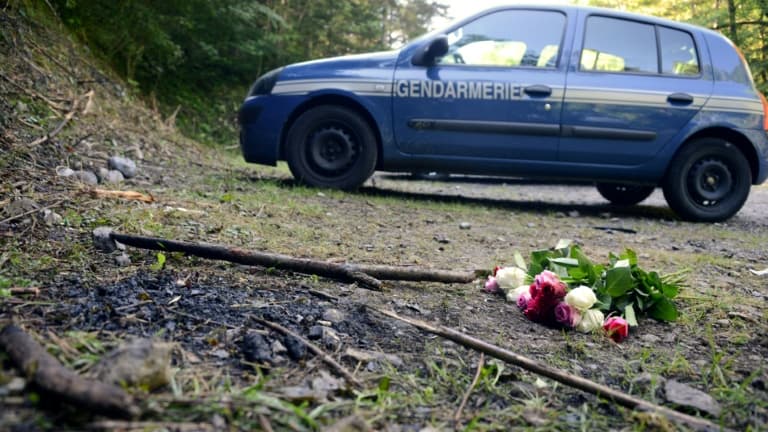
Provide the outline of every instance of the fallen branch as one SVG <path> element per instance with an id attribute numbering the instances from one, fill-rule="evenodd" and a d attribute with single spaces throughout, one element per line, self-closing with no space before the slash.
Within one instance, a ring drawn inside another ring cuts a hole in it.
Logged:
<path id="1" fill-rule="evenodd" d="M 351 384 L 357 388 L 362 388 L 362 383 L 358 380 L 340 364 L 318 347 L 296 333 L 287 328 L 280 325 L 257 317 L 249 314 L 249 318 L 256 323 L 266 326 L 283 334 L 284 335 L 292 337 L 298 340 L 317 356 L 321 358 L 324 362 L 335 370 L 347 380 Z"/>
<path id="2" fill-rule="evenodd" d="M 88 102 L 86 108 L 90 107 L 92 97 L 94 92 L 91 90 L 80 97 L 73 100 L 72 107 L 65 115 L 62 121 L 50 132 L 37 139 L 29 144 L 30 147 L 44 143 L 55 137 L 74 116 L 77 112 L 79 104 L 81 100 L 87 98 Z"/>
<path id="3" fill-rule="evenodd" d="M 456 430 L 460 429 L 459 427 L 459 423 L 462 417 L 463 411 L 470 396 L 477 384 L 481 375 L 484 365 L 484 353 L 481 353 L 478 363 L 477 369 L 474 377 L 471 383 L 464 394 L 460 404 L 454 416 L 454 421 L 456 424 Z"/>
<path id="4" fill-rule="evenodd" d="M 5 351 L 19 370 L 42 391 L 54 397 L 94 412 L 108 416 L 124 418 L 131 418 L 139 415 L 139 410 L 134 404 L 130 396 L 119 387 L 101 382 L 86 379 L 63 366 L 31 337 L 15 325 L 10 324 L 4 327 L 0 333 L 0 348 Z"/>
<path id="5" fill-rule="evenodd" d="M 367 305 L 370 310 L 386 316 L 409 324 L 424 331 L 443 337 L 463 346 L 484 353 L 542 376 L 547 377 L 564 384 L 612 401 L 625 407 L 660 415 L 697 430 L 712 431 L 719 431 L 724 429 L 706 420 L 696 417 L 637 398 L 620 391 L 533 360 L 445 326 L 434 325 L 421 321 L 401 316 L 391 311 L 380 310 Z"/>
<path id="6" fill-rule="evenodd" d="M 151 203 L 155 201 L 155 198 L 151 195 L 133 191 L 123 191 L 94 188 L 89 190 L 89 193 L 96 198 L 117 198 L 129 200 L 134 200 L 147 203 Z"/>
<path id="7" fill-rule="evenodd" d="M 111 238 L 125 245 L 153 250 L 177 252 L 182 252 L 204 258 L 222 260 L 247 265 L 256 265 L 339 279 L 344 279 L 358 282 L 370 288 L 380 289 L 381 284 L 380 280 L 423 281 L 447 283 L 470 283 L 478 277 L 477 272 L 458 272 L 377 265 L 342 264 L 261 252 L 201 243 L 196 243 L 122 234 L 111 232 Z"/>
<path id="8" fill-rule="evenodd" d="M 11 287 L 8 292 L 12 295 L 32 295 L 36 297 L 40 295 L 40 288 L 36 287 Z"/>

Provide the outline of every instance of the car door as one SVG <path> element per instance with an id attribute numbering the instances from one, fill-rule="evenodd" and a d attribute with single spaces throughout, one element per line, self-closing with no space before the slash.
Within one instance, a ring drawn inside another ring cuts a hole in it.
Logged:
<path id="1" fill-rule="evenodd" d="M 702 74 L 699 48 L 703 43 L 697 44 L 693 35 L 686 31 L 657 24 L 601 15 L 590 15 L 577 28 L 577 34 L 583 34 L 583 40 L 578 39 L 574 51 L 578 54 L 577 63 L 569 74 L 562 123 L 562 137 L 560 145 L 560 161 L 607 165 L 640 165 L 653 157 L 681 130 L 702 107 L 711 93 L 713 84 L 712 77 Z"/>
<path id="2" fill-rule="evenodd" d="M 559 65 L 567 20 L 564 12 L 553 10 L 521 9 L 506 9 L 493 11 L 461 25 L 448 34 L 449 50 L 436 65 L 429 67 L 413 66 L 408 58 L 400 62 L 395 72 L 393 92 L 393 127 L 398 149 L 405 154 L 453 157 L 531 160 L 555 160 L 557 156 L 565 72 Z"/>

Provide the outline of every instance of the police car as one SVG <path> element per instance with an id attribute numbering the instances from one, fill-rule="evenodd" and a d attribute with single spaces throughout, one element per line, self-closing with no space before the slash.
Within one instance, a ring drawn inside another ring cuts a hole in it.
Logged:
<path id="1" fill-rule="evenodd" d="M 262 75 L 251 88 L 239 112 L 241 150 L 247 162 L 271 165 L 285 159 L 294 177 L 307 185 L 350 190 L 359 187 L 377 170 L 396 172 L 437 172 L 594 181 L 601 195 L 616 205 L 637 205 L 660 186 L 669 205 L 681 218 L 694 221 L 722 221 L 737 213 L 746 201 L 752 185 L 761 184 L 768 175 L 768 103 L 756 89 L 744 57 L 728 39 L 714 31 L 662 19 L 604 9 L 559 5 L 555 6 L 513 6 L 490 9 L 422 37 L 399 50 L 319 60 L 285 66 Z"/>

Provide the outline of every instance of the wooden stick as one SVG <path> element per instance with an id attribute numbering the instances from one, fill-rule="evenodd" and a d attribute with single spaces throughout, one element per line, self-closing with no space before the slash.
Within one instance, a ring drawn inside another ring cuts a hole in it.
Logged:
<path id="1" fill-rule="evenodd" d="M 257 317 L 253 315 L 247 315 L 251 320 L 255 322 L 273 329 L 285 335 L 290 336 L 298 340 L 316 355 L 322 359 L 325 363 L 334 369 L 346 379 L 351 384 L 358 388 L 362 388 L 362 383 L 358 380 L 340 364 L 318 347 L 296 333 L 287 328 L 275 323 Z"/>
<path id="2" fill-rule="evenodd" d="M 30 336 L 15 325 L 9 324 L 0 331 L 0 348 L 5 351 L 16 366 L 20 370 L 40 389 L 51 396 L 88 410 L 108 416 L 124 418 L 131 418 L 139 415 L 139 409 L 135 406 L 131 397 L 119 387 L 114 385 L 86 379 L 63 366 Z"/>
<path id="3" fill-rule="evenodd" d="M 697 430 L 712 431 L 722 431 L 722 428 L 704 419 L 696 417 L 640 399 L 598 383 L 549 366 L 447 327 L 438 325 L 432 325 L 426 322 L 401 316 L 392 311 L 380 310 L 367 305 L 367 308 L 386 316 L 409 324 L 424 331 L 446 338 L 463 346 L 479 351 L 537 374 L 547 377 L 564 384 L 612 401 L 628 408 L 658 414 Z"/>
<path id="4" fill-rule="evenodd" d="M 36 287 L 10 287 L 9 291 L 11 295 L 32 295 L 36 297 L 40 295 L 40 288 Z"/>
<path id="5" fill-rule="evenodd" d="M 340 264 L 288 256 L 201 243 L 196 243 L 114 233 L 110 236 L 116 241 L 134 247 L 163 251 L 182 252 L 204 258 L 217 259 L 248 265 L 256 265 L 339 279 L 356 281 L 369 288 L 380 289 L 382 280 L 417 281 L 426 281 L 446 283 L 470 283 L 478 277 L 477 272 L 458 272 L 378 265 Z"/>
<path id="6" fill-rule="evenodd" d="M 481 375 L 484 364 L 484 353 L 481 353 L 478 363 L 477 369 L 474 377 L 471 383 L 465 392 L 463 396 L 460 404 L 454 416 L 454 421 L 457 425 L 457 429 L 463 413 L 463 411 L 470 396 L 477 384 Z"/>

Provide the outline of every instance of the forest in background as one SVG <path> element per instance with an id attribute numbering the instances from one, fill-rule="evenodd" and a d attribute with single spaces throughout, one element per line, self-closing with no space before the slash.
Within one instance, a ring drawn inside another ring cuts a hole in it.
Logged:
<path id="1" fill-rule="evenodd" d="M 86 44 L 132 86 L 153 101 L 166 116 L 179 109 L 177 121 L 183 131 L 201 141 L 229 146 L 236 143 L 236 112 L 248 87 L 260 74 L 279 66 L 303 60 L 386 49 L 397 46 L 427 31 L 432 19 L 447 16 L 447 7 L 438 1 L 417 0 L 168 0 L 160 2 L 149 0 L 15 0 L 9 5 L 32 11 L 53 9 L 72 33 Z M 768 0 L 694 0 L 672 1 L 635 0 L 581 0 L 586 4 L 649 14 L 692 23 L 721 31 L 741 48 L 750 64 L 758 87 L 764 92 L 768 91 Z"/>

